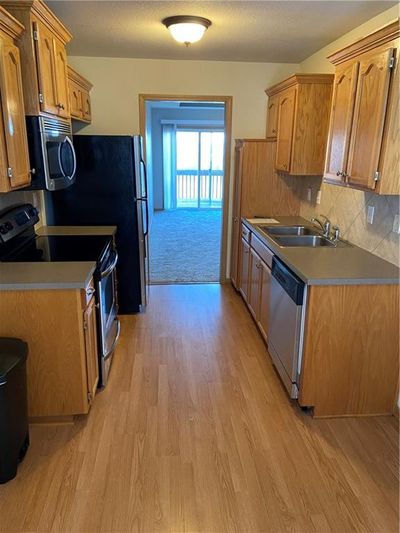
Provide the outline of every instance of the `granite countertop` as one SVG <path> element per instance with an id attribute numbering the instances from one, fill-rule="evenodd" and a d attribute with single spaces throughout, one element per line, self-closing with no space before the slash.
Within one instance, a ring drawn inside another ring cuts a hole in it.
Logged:
<path id="1" fill-rule="evenodd" d="M 378 284 L 399 284 L 400 271 L 398 267 L 355 245 L 339 247 L 321 247 L 317 248 L 307 247 L 281 247 L 269 236 L 258 228 L 257 224 L 276 226 L 281 225 L 296 225 L 313 226 L 310 222 L 301 217 L 288 216 L 271 217 L 280 223 L 266 223 L 261 219 L 242 219 L 243 223 L 256 234 L 258 238 L 272 250 L 284 263 L 308 285 L 355 285 Z"/>
<path id="2" fill-rule="evenodd" d="M 96 262 L 71 262 L 25 263 L 21 262 L 15 263 L 10 262 L 8 263 L 0 263 L 0 291 L 23 290 L 48 289 L 84 289 L 88 284 L 96 267 Z"/>
<path id="3" fill-rule="evenodd" d="M 56 235 L 63 236 L 68 235 L 101 235 L 112 236 L 116 234 L 117 228 L 116 226 L 42 226 L 37 230 L 37 234 L 41 236 Z"/>

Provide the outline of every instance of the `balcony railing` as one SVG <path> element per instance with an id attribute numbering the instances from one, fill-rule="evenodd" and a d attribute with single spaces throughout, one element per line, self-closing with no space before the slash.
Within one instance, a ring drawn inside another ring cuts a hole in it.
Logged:
<path id="1" fill-rule="evenodd" d="M 223 170 L 203 170 L 199 171 L 190 169 L 176 170 L 176 206 L 179 208 L 189 207 L 202 208 L 222 208 L 223 186 Z"/>

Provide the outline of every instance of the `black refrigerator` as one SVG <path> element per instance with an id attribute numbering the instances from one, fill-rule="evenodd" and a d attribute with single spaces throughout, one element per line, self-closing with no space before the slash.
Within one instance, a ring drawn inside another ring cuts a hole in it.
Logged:
<path id="1" fill-rule="evenodd" d="M 77 169 L 75 183 L 66 189 L 46 193 L 46 212 L 48 225 L 117 225 L 116 245 L 119 258 L 117 266 L 118 296 L 119 314 L 130 314 L 143 310 L 146 304 L 147 286 L 147 244 L 149 219 L 148 206 L 146 168 L 143 156 L 143 141 L 141 136 L 126 136 L 74 135 L 73 142 L 76 154 Z"/>

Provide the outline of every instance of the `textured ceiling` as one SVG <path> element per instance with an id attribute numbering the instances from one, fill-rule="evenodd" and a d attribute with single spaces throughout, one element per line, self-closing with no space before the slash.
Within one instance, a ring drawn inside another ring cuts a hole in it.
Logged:
<path id="1" fill-rule="evenodd" d="M 69 55 L 145 58 L 272 62 L 299 62 L 345 33 L 392 6 L 397 5 L 395 1 L 354 0 L 348 1 L 304 1 L 300 0 L 284 1 L 141 1 L 121 0 L 117 1 L 103 0 L 48 0 L 47 4 L 69 28 L 75 37 L 68 47 Z M 167 16 L 184 14 L 204 16 L 212 20 L 212 24 L 202 40 L 188 48 L 175 42 L 160 21 Z"/>

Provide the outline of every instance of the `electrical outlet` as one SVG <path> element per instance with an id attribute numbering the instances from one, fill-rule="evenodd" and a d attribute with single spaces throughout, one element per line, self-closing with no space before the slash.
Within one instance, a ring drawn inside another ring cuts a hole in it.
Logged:
<path id="1" fill-rule="evenodd" d="M 320 190 L 317 191 L 316 200 L 316 204 L 320 204 L 321 202 L 322 191 Z"/>
<path id="2" fill-rule="evenodd" d="M 375 210 L 375 206 L 368 206 L 367 213 L 367 221 L 369 224 L 373 224 Z"/>
<path id="3" fill-rule="evenodd" d="M 311 202 L 312 200 L 312 189 L 311 187 L 307 189 L 307 201 Z"/>
<path id="4" fill-rule="evenodd" d="M 397 234 L 400 234 L 400 215 L 398 214 L 396 214 L 394 218 L 392 231 Z"/>

